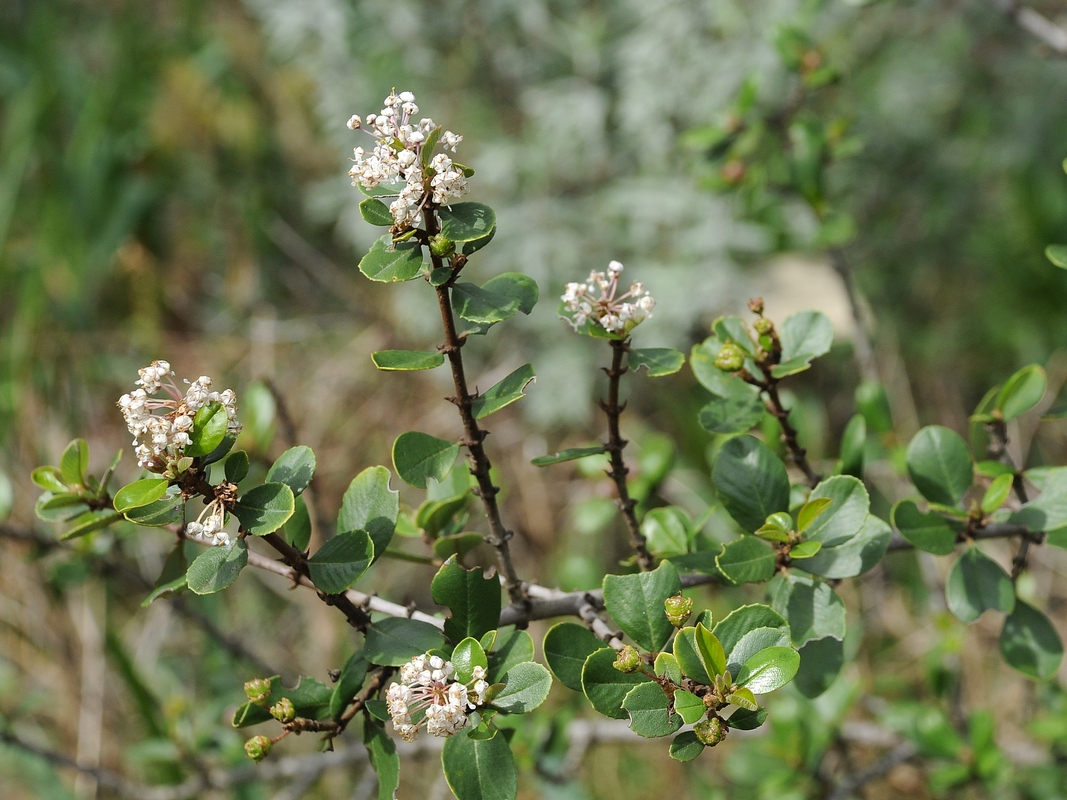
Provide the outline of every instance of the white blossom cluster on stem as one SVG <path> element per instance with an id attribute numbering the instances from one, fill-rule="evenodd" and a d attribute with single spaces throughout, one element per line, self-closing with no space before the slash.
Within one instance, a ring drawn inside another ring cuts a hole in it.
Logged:
<path id="1" fill-rule="evenodd" d="M 354 149 L 354 163 L 349 172 L 354 184 L 368 190 L 404 183 L 394 198 L 389 207 L 396 226 L 401 229 L 412 227 L 417 223 L 427 201 L 441 206 L 469 191 L 465 174 L 445 152 L 423 154 L 438 126 L 429 117 L 414 121 L 419 111 L 414 95 L 406 91 L 398 94 L 394 91 L 385 100 L 381 113 L 368 115 L 364 120 L 356 114 L 349 119 L 348 127 L 353 130 L 363 130 L 377 140 L 370 152 L 359 146 Z M 454 153 L 463 136 L 445 130 L 436 141 L 441 147 Z"/>
<path id="2" fill-rule="evenodd" d="M 594 323 L 608 332 L 625 336 L 637 325 L 650 316 L 656 302 L 640 282 L 633 282 L 625 293 L 619 293 L 619 279 L 624 267 L 619 261 L 611 261 L 606 273 L 593 270 L 585 283 L 572 282 L 567 284 L 562 299 L 567 316 L 562 317 L 576 330 L 588 322 Z"/>
<path id="3" fill-rule="evenodd" d="M 387 704 L 394 729 L 406 741 L 411 742 L 415 740 L 421 727 L 425 726 L 428 733 L 440 737 L 453 735 L 470 723 L 467 713 L 485 702 L 488 686 L 484 667 L 474 666 L 473 677 L 468 685 L 457 680 L 452 662 L 426 653 L 415 658 L 400 668 L 400 680 L 389 687 L 387 694 Z"/>
<path id="4" fill-rule="evenodd" d="M 175 383 L 169 362 L 158 360 L 139 370 L 138 389 L 122 396 L 117 403 L 121 410 L 130 433 L 134 436 L 133 443 L 139 466 L 161 474 L 168 465 L 181 459 L 185 446 L 191 443 L 190 434 L 197 411 L 208 403 L 217 402 L 225 408 L 228 422 L 228 433 L 234 435 L 240 432 L 241 426 L 237 419 L 236 393 L 230 388 L 220 392 L 212 391 L 212 378 L 203 375 L 191 382 L 183 393 Z M 162 392 L 165 397 L 154 397 Z"/>
<path id="5" fill-rule="evenodd" d="M 231 541 L 229 536 L 223 529 L 226 521 L 225 510 L 221 502 L 216 498 L 210 502 L 201 513 L 197 520 L 188 522 L 185 527 L 185 536 L 206 545 L 217 546 L 228 545 Z"/>

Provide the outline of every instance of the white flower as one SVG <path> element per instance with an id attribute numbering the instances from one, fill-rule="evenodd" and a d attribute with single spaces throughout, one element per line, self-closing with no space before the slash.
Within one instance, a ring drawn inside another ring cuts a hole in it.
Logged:
<path id="1" fill-rule="evenodd" d="M 475 667 L 470 687 L 456 680 L 454 664 L 440 657 L 423 654 L 414 658 L 400 668 L 400 681 L 387 689 L 386 700 L 394 729 L 406 741 L 414 741 L 420 727 L 425 726 L 428 733 L 434 736 L 452 736 L 470 723 L 466 713 L 484 703 L 488 685 L 485 680 L 485 668 Z"/>
<path id="2" fill-rule="evenodd" d="M 655 301 L 640 282 L 634 282 L 625 293 L 619 294 L 618 280 L 625 267 L 619 262 L 611 260 L 606 274 L 595 270 L 591 271 L 586 283 L 568 283 L 561 298 L 566 314 L 563 318 L 576 330 L 591 320 L 597 325 L 610 333 L 626 336 L 641 322 L 648 318 L 655 305 Z"/>

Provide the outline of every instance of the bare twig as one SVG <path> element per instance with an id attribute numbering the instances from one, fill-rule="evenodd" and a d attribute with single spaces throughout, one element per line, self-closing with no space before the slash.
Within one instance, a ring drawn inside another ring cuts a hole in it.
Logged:
<path id="1" fill-rule="evenodd" d="M 1012 0 L 990 0 L 991 4 L 1002 14 L 1029 34 L 1037 39 L 1059 56 L 1067 58 L 1067 30 L 1053 22 L 1041 14 Z"/>
<path id="2" fill-rule="evenodd" d="M 643 572 L 654 569 L 654 559 L 648 550 L 646 540 L 640 529 L 635 512 L 636 501 L 629 495 L 626 479 L 628 472 L 622 454 L 627 442 L 621 435 L 619 420 L 626 403 L 620 405 L 619 398 L 621 378 L 629 369 L 624 362 L 629 348 L 628 340 L 611 340 L 613 356 L 611 368 L 605 371 L 609 378 L 608 399 L 600 404 L 608 419 L 609 436 L 606 448 L 610 455 L 611 469 L 608 474 L 615 484 L 619 500 L 619 506 L 628 530 L 631 546 L 636 554 L 639 567 Z"/>

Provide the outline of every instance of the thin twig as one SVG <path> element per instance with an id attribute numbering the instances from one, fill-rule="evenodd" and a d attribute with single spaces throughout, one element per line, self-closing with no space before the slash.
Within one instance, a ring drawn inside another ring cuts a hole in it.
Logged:
<path id="1" fill-rule="evenodd" d="M 1029 499 L 1022 474 L 1016 468 L 1007 448 L 1008 441 L 1006 423 L 1002 418 L 998 417 L 985 425 L 989 439 L 987 446 L 987 456 L 1008 465 L 1013 471 L 1013 490 L 1019 502 L 1025 505 Z M 1030 545 L 1034 543 L 1041 543 L 1044 538 L 1043 533 L 1026 530 L 1021 535 L 1019 546 L 1012 560 L 1011 580 L 1015 583 L 1026 567 Z"/>
<path id="2" fill-rule="evenodd" d="M 619 420 L 626 403 L 620 404 L 619 399 L 621 378 L 628 370 L 628 366 L 624 363 L 629 347 L 627 340 L 611 340 L 613 357 L 611 368 L 605 371 L 609 378 L 608 399 L 600 404 L 608 419 L 609 437 L 605 446 L 610 455 L 611 469 L 608 474 L 615 484 L 619 500 L 619 506 L 628 530 L 631 546 L 636 554 L 639 567 L 643 571 L 653 570 L 655 564 L 654 559 L 648 550 L 646 540 L 641 531 L 635 512 L 636 501 L 629 495 L 626 477 L 628 473 L 622 454 L 628 442 L 621 436 Z"/>
<path id="3" fill-rule="evenodd" d="M 991 4 L 1002 14 L 1032 36 L 1036 38 L 1058 55 L 1067 58 L 1067 30 L 1051 21 L 1046 17 L 1030 8 L 1021 5 L 1013 0 L 990 0 Z"/>

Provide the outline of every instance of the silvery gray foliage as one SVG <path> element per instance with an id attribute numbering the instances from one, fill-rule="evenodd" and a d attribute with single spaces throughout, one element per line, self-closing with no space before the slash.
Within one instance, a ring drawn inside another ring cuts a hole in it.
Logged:
<path id="1" fill-rule="evenodd" d="M 471 0 L 442 3 L 374 0 L 353 4 L 337 0 L 245 0 L 249 9 L 262 23 L 277 57 L 297 61 L 314 80 L 323 128 L 337 145 L 339 162 L 350 157 L 355 141 L 343 124 L 352 108 L 369 107 L 395 82 L 434 98 L 441 124 L 468 120 L 465 160 L 478 165 L 479 193 L 498 211 L 498 236 L 472 270 L 485 277 L 516 268 L 534 277 L 546 297 L 558 295 L 566 281 L 616 257 L 640 269 L 650 289 L 671 312 L 649 320 L 650 335 L 660 344 L 682 346 L 690 329 L 740 301 L 750 290 L 737 277 L 729 252 L 759 252 L 765 245 L 759 230 L 736 220 L 729 203 L 701 189 L 694 180 L 689 155 L 678 139 L 686 129 L 715 117 L 752 70 L 774 71 L 775 57 L 764 32 L 796 11 L 797 3 L 653 3 L 624 0 L 590 11 L 572 3 L 543 0 Z M 510 346 L 524 351 L 500 355 L 518 364 L 539 353 L 539 391 L 531 393 L 526 412 L 539 422 L 581 419 L 591 413 L 592 348 L 583 351 L 579 364 L 565 330 L 546 312 L 521 321 L 524 331 Z M 305 200 L 311 216 L 337 223 L 337 235 L 352 246 L 353 256 L 369 248 L 372 236 L 356 210 L 360 197 L 339 177 L 316 186 Z M 435 314 L 423 292 L 398 291 L 393 299 L 394 323 L 418 339 L 431 333 Z"/>

